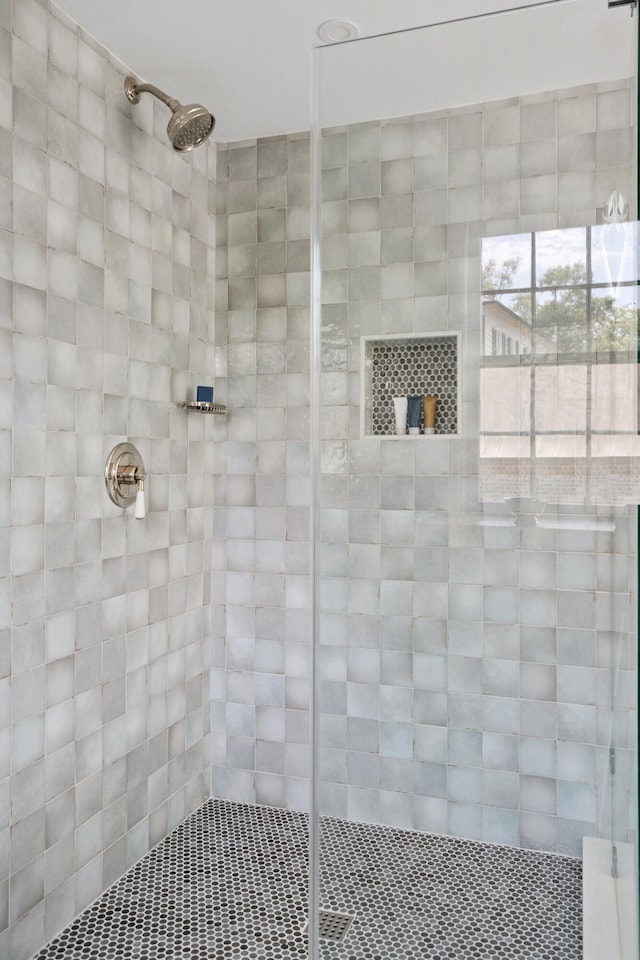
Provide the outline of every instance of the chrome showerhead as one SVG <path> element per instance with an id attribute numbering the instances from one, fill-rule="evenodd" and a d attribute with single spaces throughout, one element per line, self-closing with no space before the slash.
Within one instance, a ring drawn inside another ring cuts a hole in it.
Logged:
<path id="1" fill-rule="evenodd" d="M 169 97 L 158 88 L 150 84 L 139 84 L 133 76 L 128 76 L 125 81 L 124 87 L 126 95 L 131 103 L 138 103 L 142 92 L 148 92 L 167 105 L 173 113 L 167 127 L 167 135 L 174 149 L 179 152 L 188 152 L 203 143 L 211 134 L 215 125 L 215 118 L 206 108 L 198 104 L 191 104 L 184 106 L 177 100 Z"/>
<path id="2" fill-rule="evenodd" d="M 215 124 L 215 118 L 200 104 L 191 104 L 184 106 L 180 106 L 174 113 L 168 124 L 167 131 L 169 139 L 175 150 L 182 152 L 192 150 L 203 142 L 210 136 Z"/>

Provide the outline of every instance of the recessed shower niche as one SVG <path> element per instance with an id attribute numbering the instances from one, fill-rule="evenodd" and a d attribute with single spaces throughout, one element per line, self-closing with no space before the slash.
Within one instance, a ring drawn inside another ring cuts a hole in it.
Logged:
<path id="1" fill-rule="evenodd" d="M 448 331 L 423 334 L 368 336 L 361 338 L 361 435 L 399 439 L 431 439 L 439 437 L 455 437 L 459 435 L 460 414 L 459 401 L 459 332 Z M 425 437 L 421 430 L 419 435 L 396 435 L 393 397 L 434 395 L 438 397 L 436 412 L 435 434 Z"/>

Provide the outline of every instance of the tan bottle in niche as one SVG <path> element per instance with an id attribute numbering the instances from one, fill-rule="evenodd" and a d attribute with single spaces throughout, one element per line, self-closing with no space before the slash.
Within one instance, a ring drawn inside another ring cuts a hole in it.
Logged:
<path id="1" fill-rule="evenodd" d="M 427 395 L 422 397 L 423 416 L 424 426 L 424 435 L 430 435 L 435 433 L 436 408 L 438 397 L 437 395 Z"/>

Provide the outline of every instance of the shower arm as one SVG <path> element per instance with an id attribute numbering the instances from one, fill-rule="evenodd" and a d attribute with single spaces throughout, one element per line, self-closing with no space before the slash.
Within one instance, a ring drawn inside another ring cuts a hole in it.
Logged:
<path id="1" fill-rule="evenodd" d="M 137 104 L 140 99 L 140 94 L 148 92 L 168 106 L 171 111 L 175 112 L 181 105 L 179 101 L 170 97 L 154 85 L 138 83 L 134 77 L 130 76 L 125 79 L 125 92 L 128 99 L 131 103 Z"/>

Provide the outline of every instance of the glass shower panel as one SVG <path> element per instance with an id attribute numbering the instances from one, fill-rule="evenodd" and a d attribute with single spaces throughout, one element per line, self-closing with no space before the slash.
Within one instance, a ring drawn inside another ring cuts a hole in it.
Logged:
<path id="1" fill-rule="evenodd" d="M 636 505 L 640 500 L 637 409 L 636 100 L 635 21 L 626 10 L 579 0 L 529 4 L 503 14 L 487 3 L 485 15 L 316 49 L 315 69 L 314 324 L 312 411 L 315 500 L 315 705 L 311 909 L 311 956 L 470 956 L 492 944 L 514 955 L 637 959 L 635 894 L 636 790 Z"/>

